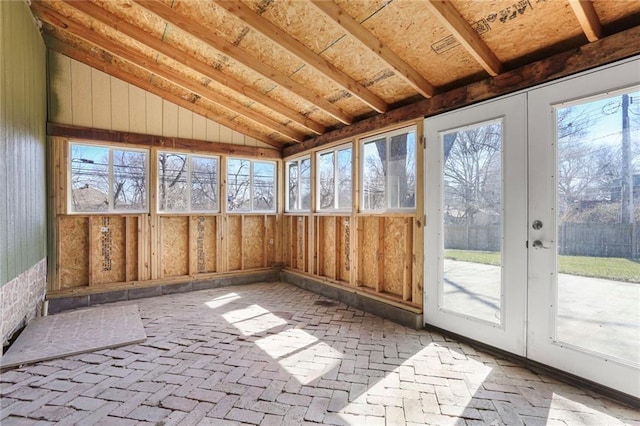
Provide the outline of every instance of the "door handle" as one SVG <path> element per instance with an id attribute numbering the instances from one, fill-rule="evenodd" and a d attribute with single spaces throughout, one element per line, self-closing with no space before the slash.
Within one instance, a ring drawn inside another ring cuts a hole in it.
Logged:
<path id="1" fill-rule="evenodd" d="M 534 242 L 533 240 L 532 247 L 535 249 L 549 249 L 550 247 L 544 245 L 542 241 L 540 240 L 535 240 Z"/>

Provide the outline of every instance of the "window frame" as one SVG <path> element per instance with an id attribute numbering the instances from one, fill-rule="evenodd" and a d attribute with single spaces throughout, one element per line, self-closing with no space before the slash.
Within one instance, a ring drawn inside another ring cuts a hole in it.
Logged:
<path id="1" fill-rule="evenodd" d="M 186 156 L 186 175 L 187 209 L 178 211 L 164 210 L 160 208 L 160 169 L 156 166 L 156 192 L 157 190 L 156 212 L 161 215 L 200 214 L 204 215 L 209 214 L 219 214 L 221 210 L 220 201 L 220 189 L 221 183 L 220 179 L 221 159 L 219 155 L 202 154 L 186 152 L 166 150 L 157 150 L 155 160 L 159 161 L 160 154 L 164 153 L 180 155 Z M 192 161 L 193 157 L 200 158 L 215 159 L 217 163 L 216 192 L 217 204 L 215 209 L 202 209 L 200 210 L 192 208 Z"/>
<path id="2" fill-rule="evenodd" d="M 354 160 L 354 143 L 350 142 L 316 152 L 316 176 L 315 183 L 316 197 L 315 211 L 319 213 L 331 213 L 335 212 L 340 213 L 344 213 L 353 211 L 354 203 Z M 333 164 L 333 197 L 333 207 L 327 208 L 322 208 L 319 197 L 320 197 L 320 182 L 321 178 L 319 173 L 320 167 L 320 157 L 329 153 L 334 153 Z M 350 172 L 351 192 L 351 205 L 347 208 L 339 208 L 339 181 L 338 176 L 339 171 L 338 162 L 338 152 L 351 149 L 351 168 Z"/>
<path id="3" fill-rule="evenodd" d="M 226 157 L 225 166 L 225 212 L 228 214 L 275 214 L 279 212 L 278 187 L 278 161 L 267 160 L 236 157 Z M 243 210 L 229 210 L 229 204 L 228 200 L 229 194 L 228 187 L 229 189 L 229 162 L 234 160 L 245 161 L 249 161 L 249 200 L 250 208 Z M 274 180 L 273 184 L 274 196 L 274 206 L 273 210 L 264 210 L 254 209 L 254 169 L 255 163 L 273 164 L 274 168 Z"/>
<path id="4" fill-rule="evenodd" d="M 359 213 L 373 214 L 396 213 L 411 213 L 417 211 L 417 179 L 418 133 L 417 125 L 412 125 L 369 136 L 360 140 L 359 143 L 360 154 L 358 180 L 360 190 L 359 203 Z M 414 207 L 390 207 L 389 192 L 388 190 L 390 177 L 388 172 L 388 162 L 390 150 L 390 140 L 395 136 L 403 134 L 414 133 L 414 168 L 413 172 L 415 177 L 414 188 Z M 377 209 L 365 208 L 364 174 L 365 166 L 365 161 L 364 148 L 365 144 L 385 138 L 385 161 L 387 164 L 385 167 L 384 186 L 384 199 L 385 207 Z"/>
<path id="5" fill-rule="evenodd" d="M 311 155 L 307 154 L 284 162 L 285 168 L 285 183 L 286 181 L 285 203 L 284 212 L 311 212 L 312 208 L 312 192 L 311 190 L 313 186 L 313 172 L 312 168 L 314 167 L 311 160 Z M 309 194 L 310 200 L 308 208 L 302 208 L 301 178 L 302 162 L 306 160 L 309 160 L 309 181 L 310 179 Z M 291 207 L 289 198 L 290 188 L 290 164 L 296 164 L 298 168 L 298 184 L 296 201 L 297 206 Z"/>
<path id="6" fill-rule="evenodd" d="M 141 148 L 124 147 L 106 144 L 96 143 L 89 141 L 74 141 L 68 141 L 67 152 L 68 152 L 67 171 L 67 214 L 72 215 L 102 215 L 119 214 L 123 215 L 130 214 L 148 214 L 150 211 L 150 160 L 151 154 L 149 149 Z M 107 179 L 107 196 L 108 206 L 107 210 L 101 211 L 78 211 L 73 208 L 73 146 L 83 146 L 93 148 L 102 148 L 108 150 Z M 122 209 L 114 208 L 113 192 L 114 172 L 113 151 L 125 151 L 145 154 L 144 158 L 145 196 L 145 205 L 144 209 Z"/>

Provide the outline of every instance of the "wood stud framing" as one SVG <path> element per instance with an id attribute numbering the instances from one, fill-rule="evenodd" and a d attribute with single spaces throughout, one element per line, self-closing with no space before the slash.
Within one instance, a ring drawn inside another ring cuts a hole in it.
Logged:
<path id="1" fill-rule="evenodd" d="M 50 297 L 91 293 L 140 286 L 188 281 L 224 276 L 232 272 L 254 271 L 270 269 L 281 261 L 279 237 L 280 223 L 275 214 L 233 214 L 221 213 L 204 215 L 200 214 L 174 215 L 156 213 L 155 182 L 157 147 L 150 148 L 150 213 L 129 215 L 107 214 L 68 214 L 66 204 L 68 139 L 60 137 L 49 139 L 53 174 L 52 185 L 59 188 L 50 201 L 57 205 L 53 217 L 56 250 L 51 253 L 55 265 L 50 283 Z M 229 227 L 229 220 L 235 225 Z"/>
<path id="2" fill-rule="evenodd" d="M 359 187 L 358 170 L 360 162 L 360 137 L 352 142 L 352 162 L 353 208 L 350 213 L 338 212 L 284 213 L 284 266 L 291 271 L 302 275 L 314 277 L 328 284 L 343 287 L 366 296 L 375 298 L 405 309 L 419 311 L 422 305 L 422 281 L 423 207 L 418 205 L 415 213 L 389 213 L 375 214 L 359 212 Z M 416 176 L 423 176 L 423 127 L 421 122 L 410 122 L 397 127 L 416 125 Z M 416 189 L 416 203 L 422 203 L 423 181 L 418 177 Z M 315 161 L 317 152 L 322 149 L 315 149 L 303 153 Z M 336 148 L 346 142 L 335 142 Z M 311 187 L 315 195 L 315 185 Z"/>

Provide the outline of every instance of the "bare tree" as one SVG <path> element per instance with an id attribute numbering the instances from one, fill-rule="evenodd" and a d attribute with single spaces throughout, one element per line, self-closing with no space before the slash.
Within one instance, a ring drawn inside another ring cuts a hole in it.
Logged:
<path id="1" fill-rule="evenodd" d="M 486 217 L 501 217 L 501 157 L 502 139 L 501 124 L 489 124 L 449 134 L 445 142 L 450 145 L 445 150 L 444 176 L 445 190 L 445 203 L 449 219 L 459 223 L 464 223 L 470 225 L 476 224 L 478 212 L 484 212 Z"/>

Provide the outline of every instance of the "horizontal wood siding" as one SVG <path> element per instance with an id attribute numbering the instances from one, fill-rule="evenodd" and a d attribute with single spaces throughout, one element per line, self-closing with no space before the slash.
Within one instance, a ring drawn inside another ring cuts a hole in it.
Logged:
<path id="1" fill-rule="evenodd" d="M 139 133 L 169 137 L 177 137 L 258 147 L 271 148 L 271 146 L 228 128 L 148 92 L 54 51 L 50 51 L 49 94 L 49 122 L 100 129 Z"/>

